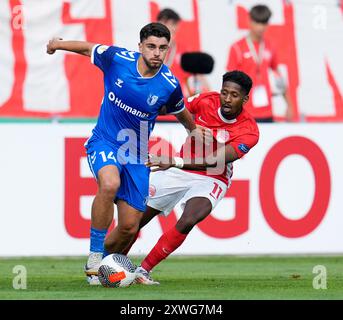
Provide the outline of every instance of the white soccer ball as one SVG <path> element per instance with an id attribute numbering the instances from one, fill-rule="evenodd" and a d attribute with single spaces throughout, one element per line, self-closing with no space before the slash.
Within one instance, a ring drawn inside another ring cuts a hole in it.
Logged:
<path id="1" fill-rule="evenodd" d="M 101 284 L 105 287 L 126 287 L 132 284 L 135 279 L 135 271 L 136 267 L 127 256 L 120 254 L 110 254 L 103 259 L 100 265 L 98 272 L 98 277 Z"/>

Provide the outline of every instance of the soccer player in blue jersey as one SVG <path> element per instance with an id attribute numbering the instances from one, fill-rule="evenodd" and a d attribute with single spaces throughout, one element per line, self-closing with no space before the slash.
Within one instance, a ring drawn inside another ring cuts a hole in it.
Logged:
<path id="1" fill-rule="evenodd" d="M 91 57 L 91 61 L 104 72 L 104 95 L 97 123 L 85 145 L 87 151 L 89 166 L 97 181 L 98 189 L 92 205 L 90 240 L 90 252 L 85 268 L 85 272 L 90 284 L 98 284 L 98 268 L 104 254 L 109 253 L 121 252 L 132 240 L 138 230 L 140 221 L 145 210 L 149 184 L 149 170 L 144 164 L 147 160 L 149 136 L 154 126 L 155 120 L 161 110 L 174 114 L 183 125 L 198 138 L 202 138 L 203 131 L 196 127 L 190 114 L 184 106 L 182 92 L 178 81 L 163 63 L 169 47 L 170 33 L 166 27 L 159 23 L 151 23 L 141 28 L 140 35 L 139 52 L 130 51 L 124 48 L 102 45 L 81 41 L 65 41 L 55 38 L 49 41 L 47 48 L 47 54 L 54 54 L 56 50 L 64 50 Z M 113 199 L 116 203 L 118 211 L 118 224 L 105 240 L 108 229 L 113 219 Z"/>

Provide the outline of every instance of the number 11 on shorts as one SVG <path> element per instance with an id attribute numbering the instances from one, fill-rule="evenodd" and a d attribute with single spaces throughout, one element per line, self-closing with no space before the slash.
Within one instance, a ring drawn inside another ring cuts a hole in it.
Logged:
<path id="1" fill-rule="evenodd" d="M 214 187 L 211 193 L 210 192 L 210 196 L 211 196 L 215 199 L 217 200 L 223 191 L 223 190 L 219 185 L 218 183 L 214 182 Z"/>

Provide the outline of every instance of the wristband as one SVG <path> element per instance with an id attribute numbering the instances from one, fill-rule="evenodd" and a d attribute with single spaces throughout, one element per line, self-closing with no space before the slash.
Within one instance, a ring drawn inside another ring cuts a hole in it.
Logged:
<path id="1" fill-rule="evenodd" d="M 183 168 L 184 164 L 184 160 L 180 157 L 174 157 L 175 165 L 176 168 L 181 168 L 179 169 Z"/>

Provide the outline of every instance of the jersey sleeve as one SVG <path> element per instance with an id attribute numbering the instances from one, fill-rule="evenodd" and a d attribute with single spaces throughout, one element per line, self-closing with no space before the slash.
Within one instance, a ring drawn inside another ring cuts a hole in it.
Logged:
<path id="1" fill-rule="evenodd" d="M 108 69 L 109 69 L 111 65 L 113 62 L 115 54 L 120 50 L 120 48 L 113 46 L 109 46 L 97 44 L 92 49 L 91 59 L 92 63 L 98 67 L 104 72 Z"/>
<path id="2" fill-rule="evenodd" d="M 197 112 L 199 103 L 201 100 L 201 94 L 198 94 L 194 95 L 185 99 L 185 104 L 186 108 L 191 112 L 189 113 L 195 114 Z"/>
<path id="3" fill-rule="evenodd" d="M 183 111 L 185 107 L 182 91 L 180 86 L 178 83 L 178 85 L 171 95 L 167 103 L 166 104 L 166 110 L 167 114 L 176 114 Z"/>
<path id="4" fill-rule="evenodd" d="M 259 139 L 259 135 L 258 132 L 251 132 L 237 137 L 237 138 L 230 142 L 230 145 L 233 147 L 237 154 L 240 159 L 242 157 L 250 151 L 250 149 L 256 145 Z"/>

